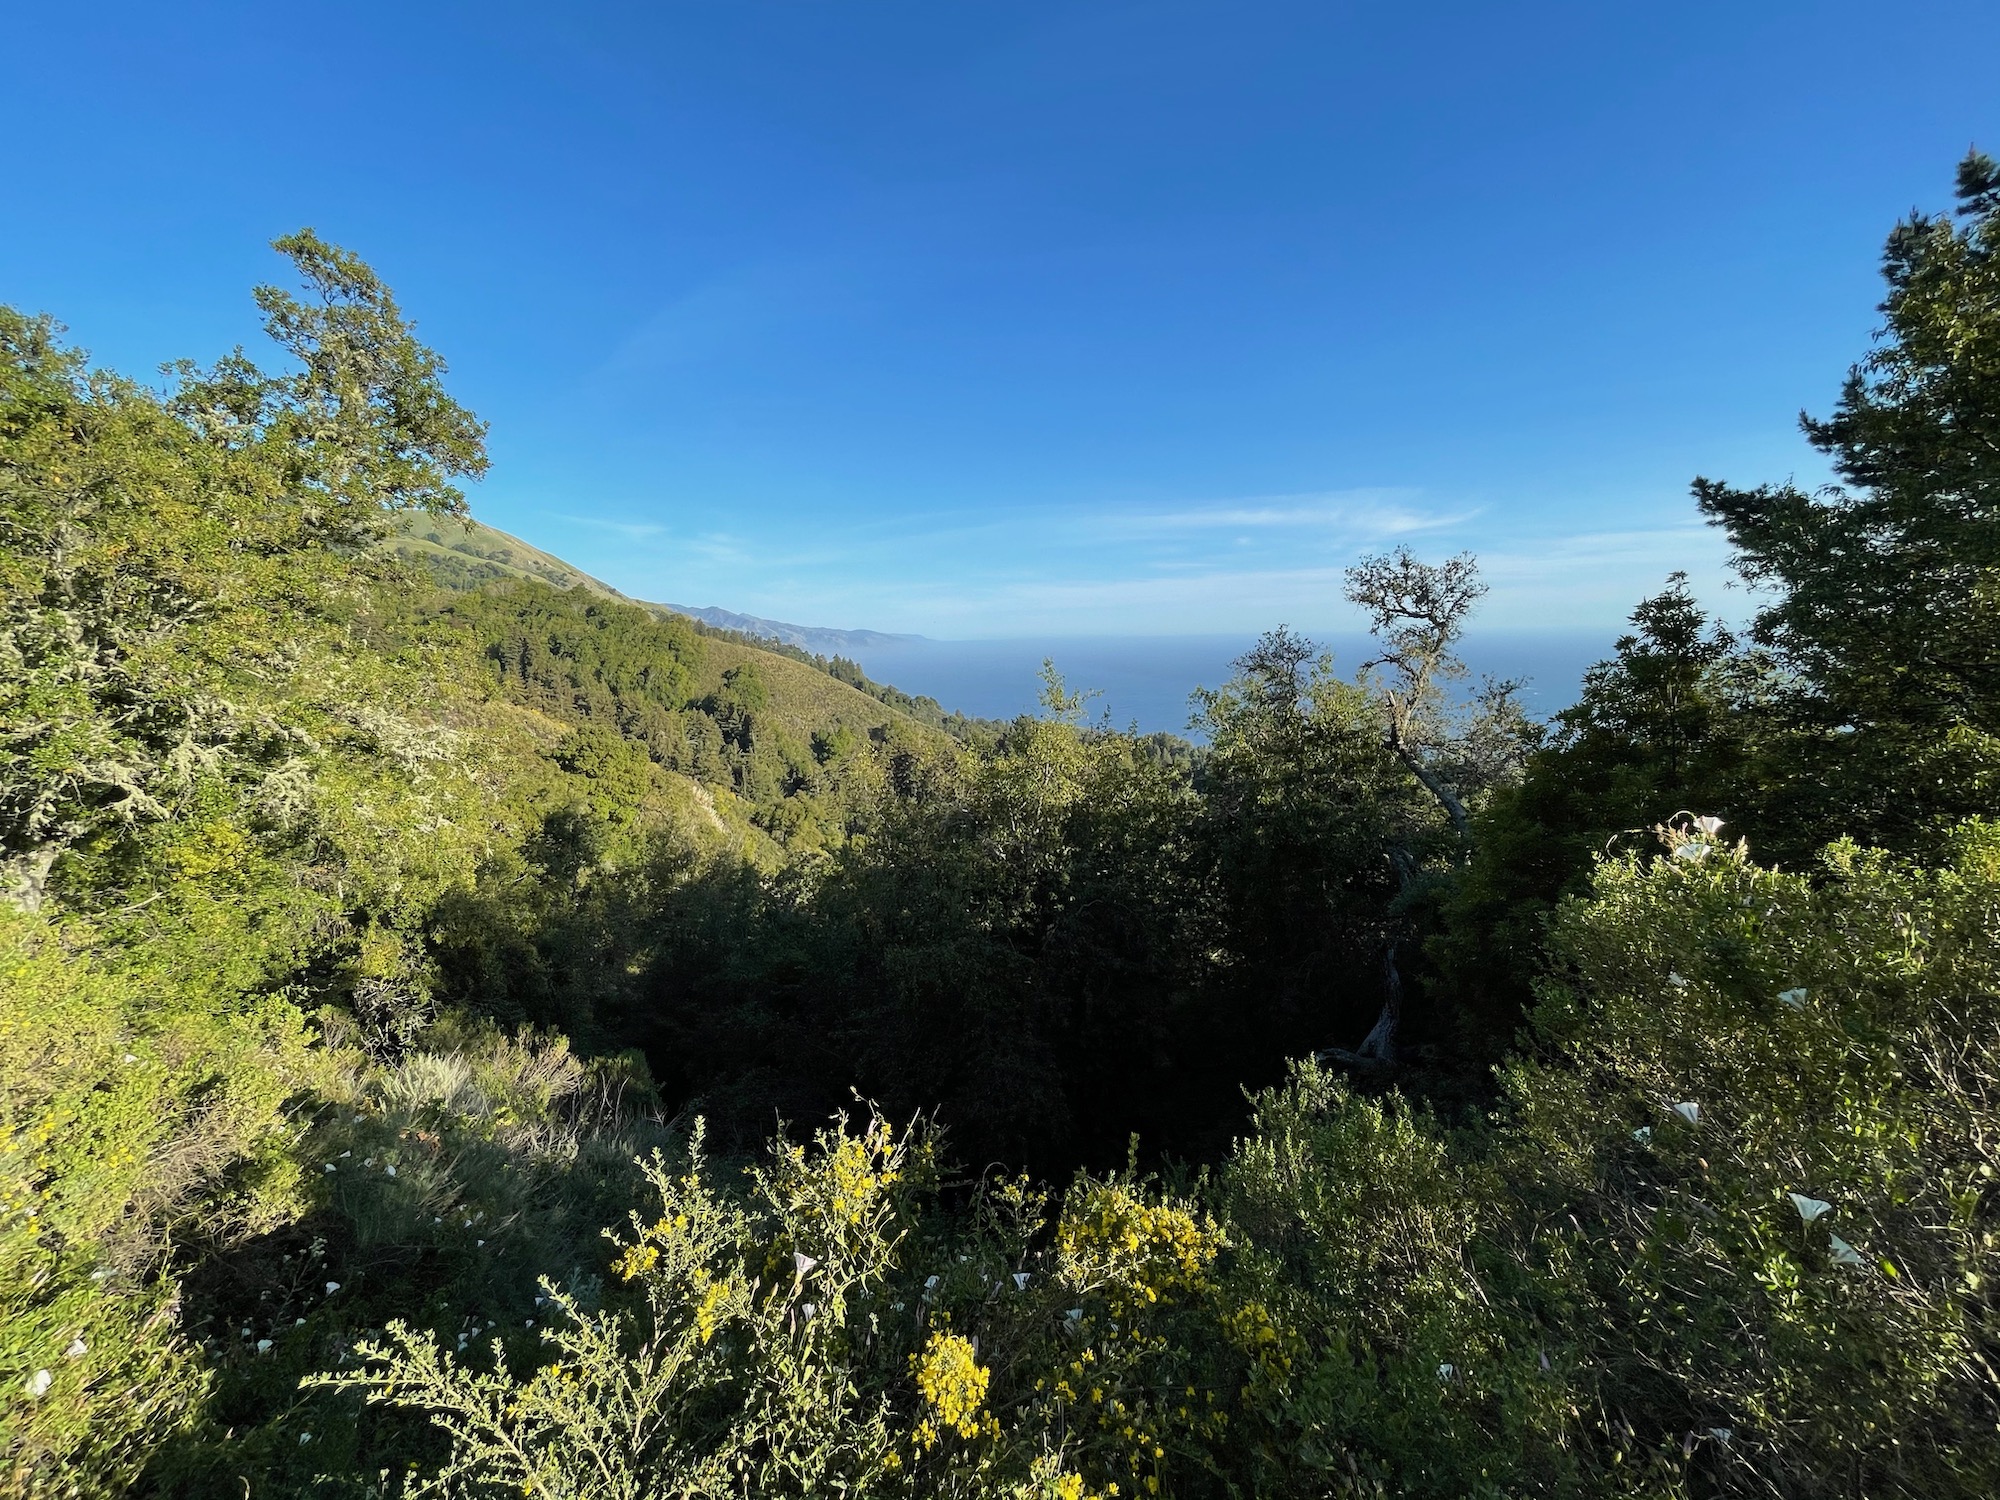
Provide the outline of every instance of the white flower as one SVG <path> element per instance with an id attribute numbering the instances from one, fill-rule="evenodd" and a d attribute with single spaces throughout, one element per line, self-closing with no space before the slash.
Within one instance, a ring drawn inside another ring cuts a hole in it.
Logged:
<path id="1" fill-rule="evenodd" d="M 534 1305 L 540 1307 L 544 1305 L 547 1299 L 542 1295 L 537 1295 L 534 1299 Z"/>
<path id="2" fill-rule="evenodd" d="M 1724 820 L 1714 816 L 1701 816 L 1693 819 L 1694 826 L 1704 835 L 1713 838 L 1724 825 Z"/>
<path id="3" fill-rule="evenodd" d="M 815 1316 L 817 1311 L 817 1305 L 812 1303 L 806 1303 L 802 1305 L 804 1316 L 809 1319 Z"/>
<path id="4" fill-rule="evenodd" d="M 330 1280 L 325 1283 L 326 1294 L 330 1296 L 338 1292 L 341 1288 L 341 1283 Z"/>
<path id="5" fill-rule="evenodd" d="M 336 1173 L 337 1169 L 334 1163 L 329 1162 L 324 1165 L 324 1174 L 332 1174 Z"/>
<path id="6" fill-rule="evenodd" d="M 1031 1280 L 1031 1273 L 1021 1272 L 1015 1272 L 1012 1277 L 1018 1291 L 1024 1291 Z"/>
<path id="7" fill-rule="evenodd" d="M 1863 1259 L 1850 1244 L 1837 1235 L 1829 1235 L 1830 1258 L 1835 1264 L 1853 1267 L 1862 1267 L 1865 1263 Z"/>
<path id="8" fill-rule="evenodd" d="M 1709 1435 L 1719 1443 L 1728 1444 L 1733 1440 L 1733 1429 L 1725 1427 L 1713 1427 L 1708 1429 Z"/>
<path id="9" fill-rule="evenodd" d="M 794 1258 L 797 1277 L 803 1278 L 821 1263 L 817 1259 L 802 1252 L 795 1252 Z"/>
<path id="10" fill-rule="evenodd" d="M 1455 1367 L 1452 1363 L 1440 1363 L 1437 1370 L 1438 1378 L 1442 1381 L 1448 1381 L 1456 1374 Z"/>
<path id="11" fill-rule="evenodd" d="M 299 1438 L 299 1443 L 302 1447 L 311 1441 L 312 1435 L 310 1432 L 302 1432 Z"/>
<path id="12" fill-rule="evenodd" d="M 1701 1119 L 1701 1110 L 1698 1103 L 1690 1101 L 1676 1103 L 1672 1106 L 1673 1112 L 1691 1126 L 1699 1126 Z"/>
<path id="13" fill-rule="evenodd" d="M 350 1158 L 352 1154 L 351 1150 L 344 1150 L 340 1155 L 342 1159 Z"/>
<path id="14" fill-rule="evenodd" d="M 1653 1134 L 1651 1126 L 1640 1126 L 1632 1132 L 1631 1138 L 1642 1145 L 1650 1143 Z"/>
<path id="15" fill-rule="evenodd" d="M 1699 841 L 1688 841 L 1676 845 L 1673 852 L 1675 858 L 1683 860 L 1697 860 L 1704 857 L 1709 851 L 1709 845 Z"/>
<path id="16" fill-rule="evenodd" d="M 136 1055 L 128 1052 L 123 1054 L 122 1061 L 126 1064 L 132 1064 L 138 1061 Z"/>
<path id="17" fill-rule="evenodd" d="M 486 1242 L 483 1238 L 475 1241 L 476 1248 L 483 1248 Z"/>
<path id="18" fill-rule="evenodd" d="M 371 1155 L 370 1157 L 364 1158 L 363 1165 L 365 1167 L 372 1167 L 374 1164 L 374 1159 Z"/>
<path id="19" fill-rule="evenodd" d="M 905 1310 L 906 1304 L 902 1301 L 897 1301 L 892 1304 L 892 1310 L 899 1312 Z"/>
<path id="20" fill-rule="evenodd" d="M 51 1387 L 53 1379 L 51 1371 L 47 1369 L 40 1369 L 33 1373 L 26 1382 L 29 1396 L 37 1399 L 45 1395 Z"/>
<path id="21" fill-rule="evenodd" d="M 295 1327 L 304 1326 L 306 1319 L 302 1317 L 295 1318 Z"/>
<path id="22" fill-rule="evenodd" d="M 1677 972 L 1670 972 L 1667 978 L 1670 985 L 1676 988 L 1686 988 L 1688 981 Z"/>
<path id="23" fill-rule="evenodd" d="M 72 1359 L 79 1358 L 88 1353 L 88 1346 L 82 1338 L 78 1337 L 65 1349 L 65 1356 Z"/>
<path id="24" fill-rule="evenodd" d="M 531 1319 L 524 1320 L 524 1328 L 531 1329 L 535 1326 L 535 1320 Z"/>
<path id="25" fill-rule="evenodd" d="M 257 1341 L 255 1346 L 257 1353 L 262 1354 L 268 1353 L 273 1346 L 273 1340 L 266 1338 Z"/>
<path id="26" fill-rule="evenodd" d="M 1792 1191 L 1788 1196 L 1805 1223 L 1810 1224 L 1831 1210 L 1831 1203 L 1803 1195 Z"/>
<path id="27" fill-rule="evenodd" d="M 1080 1322 L 1084 1311 L 1080 1308 L 1073 1308 L 1068 1310 L 1065 1315 L 1066 1321 L 1073 1323 Z"/>
<path id="28" fill-rule="evenodd" d="M 397 1170 L 394 1164 L 387 1164 L 385 1167 L 385 1172 L 388 1177 L 393 1178 L 397 1177 Z"/>
<path id="29" fill-rule="evenodd" d="M 927 1292 L 936 1290 L 940 1284 L 941 1277 L 934 1274 L 927 1277 L 925 1284 L 925 1289 Z"/>

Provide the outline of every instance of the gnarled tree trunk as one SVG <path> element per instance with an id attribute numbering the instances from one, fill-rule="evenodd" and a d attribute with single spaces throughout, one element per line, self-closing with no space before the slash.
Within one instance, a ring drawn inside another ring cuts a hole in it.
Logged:
<path id="1" fill-rule="evenodd" d="M 55 844 L 44 844 L 0 863 L 0 890 L 8 901 L 18 909 L 31 914 L 40 910 L 45 898 L 48 879 L 59 852 Z"/>

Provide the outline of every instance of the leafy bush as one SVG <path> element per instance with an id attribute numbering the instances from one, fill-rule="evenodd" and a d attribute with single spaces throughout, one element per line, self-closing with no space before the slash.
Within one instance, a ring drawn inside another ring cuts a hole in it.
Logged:
<path id="1" fill-rule="evenodd" d="M 662 1209 L 625 1241 L 617 1267 L 635 1295 L 595 1312 L 551 1290 L 564 1315 L 531 1368 L 462 1368 L 448 1349 L 407 1330 L 341 1384 L 432 1415 L 457 1441 L 438 1485 L 552 1494 L 1339 1494 L 1990 1493 L 1999 1473 L 1988 1301 L 2000 1236 L 1991 1202 L 2000 1084 L 1988 1044 L 2000 1015 L 2000 828 L 1967 827 L 1952 865 L 1932 872 L 1836 845 L 1819 880 L 1762 869 L 1700 829 L 1671 830 L 1669 858 L 1611 861 L 1557 924 L 1561 975 L 1537 1010 L 1535 1053 L 1507 1070 L 1504 1107 L 1487 1128 L 1454 1135 L 1410 1104 L 1358 1096 L 1311 1063 L 1257 1099 L 1254 1128 L 1194 1201 L 1126 1177 L 1078 1178 L 1051 1224 L 1027 1183 L 988 1182 L 949 1212 L 930 1136 L 836 1123 L 809 1148 L 781 1143 L 741 1196 L 721 1187 L 701 1159 L 649 1171 Z"/>
<path id="2" fill-rule="evenodd" d="M 1692 829 L 1671 834 L 1674 858 L 1605 865 L 1589 900 L 1564 910 L 1554 938 L 1563 965 L 1536 1018 L 1544 1051 L 1509 1071 L 1514 1186 L 1524 1205 L 1519 1259 L 1539 1288 L 1539 1314 L 1561 1319 L 1581 1406 L 1599 1412 L 1600 1442 L 1690 1483 L 1811 1495 L 1838 1488 L 1942 1495 L 1991 1493 L 2000 1480 L 1989 1287 L 2000 1268 L 2000 1229 L 1992 1196 L 2000 1115 L 2000 1067 L 1990 1047 L 2000 1016 L 2000 829 L 1978 824 L 1962 830 L 1950 865 L 1930 871 L 1843 844 L 1830 848 L 1817 878 L 1768 870 Z"/>
<path id="3" fill-rule="evenodd" d="M 260 1234 L 297 1212 L 303 1197 L 286 1103 L 315 1073 L 301 1016 L 277 1001 L 215 1006 L 203 992 L 159 988 L 159 974 L 120 972 L 90 949 L 88 928 L 0 911 L 0 1386 L 6 1393 L 0 1452 L 6 1489 L 90 1494 L 131 1477 L 153 1446 L 186 1421 L 207 1380 L 177 1321 L 178 1286 L 168 1261 L 174 1246 L 225 1248 Z"/>
<path id="4" fill-rule="evenodd" d="M 455 1025 L 433 1028 L 421 1048 L 387 1065 L 342 1042 L 335 1018 L 324 1071 L 294 1146 L 310 1189 L 298 1215 L 227 1255 L 210 1255 L 184 1279 L 182 1318 L 212 1373 L 201 1422 L 155 1452 L 144 1476 L 149 1492 L 196 1497 L 237 1488 L 249 1477 L 281 1493 L 382 1493 L 383 1478 L 439 1456 L 414 1424 L 367 1423 L 356 1401 L 330 1393 L 299 1394 L 301 1376 L 350 1363 L 354 1344 L 398 1317 L 420 1325 L 476 1362 L 498 1346 L 519 1357 L 535 1347 L 534 1325 L 546 1316 L 537 1273 L 557 1267 L 576 1298 L 594 1299 L 605 1267 L 598 1231 L 644 1181 L 633 1162 L 672 1136 L 656 1119 L 644 1066 L 629 1058 L 579 1060 L 563 1041 Z"/>
<path id="5" fill-rule="evenodd" d="M 364 1352 L 378 1367 L 326 1382 L 429 1413 L 456 1441 L 453 1460 L 426 1486 L 558 1496 L 771 1493 L 1105 1495 L 1159 1493 L 1175 1461 L 1199 1454 L 1198 1434 L 1226 1427 L 1209 1375 L 1221 1288 L 1210 1273 L 1227 1242 L 1215 1222 L 1121 1180 L 1080 1180 L 1046 1244 L 1038 1241 L 1044 1199 L 1020 1181 L 987 1185 L 967 1220 L 940 1214 L 935 1142 L 923 1127 L 898 1135 L 878 1115 L 856 1130 L 839 1120 L 808 1147 L 779 1143 L 740 1195 L 720 1188 L 695 1145 L 678 1171 L 657 1158 L 648 1171 L 661 1204 L 656 1219 L 635 1219 L 616 1265 L 628 1295 L 597 1313 L 551 1287 L 566 1322 L 544 1333 L 543 1361 L 533 1373 L 467 1369 L 436 1342 L 404 1328 Z"/>

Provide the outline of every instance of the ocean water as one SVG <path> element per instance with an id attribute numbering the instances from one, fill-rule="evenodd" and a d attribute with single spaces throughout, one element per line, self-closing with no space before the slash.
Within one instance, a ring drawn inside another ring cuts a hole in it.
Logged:
<path id="1" fill-rule="evenodd" d="M 1008 718 L 1037 708 L 1042 661 L 1052 659 L 1071 690 L 1091 693 L 1090 718 L 1108 717 L 1115 727 L 1190 734 L 1190 696 L 1199 687 L 1217 687 L 1232 675 L 1232 662 L 1253 644 L 1253 636 L 1190 635 L 1145 637 L 1066 637 L 904 642 L 848 652 L 873 679 L 914 695 L 933 697 L 946 708 L 978 717 Z M 1583 670 L 1612 653 L 1609 635 L 1523 634 L 1477 636 L 1464 644 L 1463 654 L 1473 673 L 1528 679 L 1522 697 L 1532 712 L 1546 716 L 1574 702 Z M 1336 668 L 1346 673 L 1367 656 L 1366 638 L 1326 638 L 1320 643 L 1334 652 Z"/>

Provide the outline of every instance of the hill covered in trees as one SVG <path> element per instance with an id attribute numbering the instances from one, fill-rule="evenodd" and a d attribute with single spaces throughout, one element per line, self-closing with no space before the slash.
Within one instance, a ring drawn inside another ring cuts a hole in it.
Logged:
<path id="1" fill-rule="evenodd" d="M 773 657 L 806 665 L 896 710 L 895 715 L 944 730 L 960 741 L 990 742 L 1005 725 L 947 711 L 933 698 L 912 696 L 870 679 L 852 658 L 812 651 L 801 640 L 876 636 L 876 632 L 811 631 L 720 610 L 695 613 L 679 607 L 633 600 L 548 554 L 464 516 L 438 516 L 420 511 L 402 515 L 377 545 L 379 550 L 419 564 L 440 585 L 459 591 L 486 590 L 492 584 L 514 581 L 582 591 L 633 607 L 666 623 L 727 644 L 718 653 L 732 664 L 750 663 L 783 683 L 780 714 L 796 727 L 854 707 L 845 696 L 768 660 Z M 762 630 L 765 626 L 791 633 L 793 640 Z M 748 629 L 716 622 L 736 621 Z"/>
<path id="2" fill-rule="evenodd" d="M 1768 602 L 1740 638 L 1669 577 L 1554 722 L 1532 722 L 1507 684 L 1454 686 L 1482 591 L 1474 559 L 1364 558 L 1346 577 L 1377 646 L 1353 665 L 1278 627 L 1200 700 L 1202 755 L 1092 727 L 1053 671 L 1041 715 L 981 725 L 869 681 L 850 663 L 772 648 L 616 596 L 558 560 L 473 532 L 455 482 L 484 471 L 484 432 L 369 267 L 306 231 L 277 242 L 302 286 L 255 292 L 283 362 L 182 363 L 156 389 L 92 367 L 49 319 L 0 310 L 0 1487 L 29 1495 L 1043 1496 L 1986 1495 L 1998 1490 L 2000 926 L 2000 169 L 1976 154 L 1960 165 L 1956 214 L 1913 218 L 1889 238 L 1883 334 L 1809 433 L 1841 478 L 1822 493 L 1697 480 L 1694 495 Z"/>

